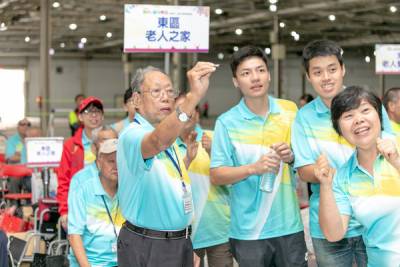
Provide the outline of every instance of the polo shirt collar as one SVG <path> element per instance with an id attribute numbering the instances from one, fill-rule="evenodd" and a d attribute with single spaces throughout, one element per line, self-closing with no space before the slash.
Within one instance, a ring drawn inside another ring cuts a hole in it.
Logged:
<path id="1" fill-rule="evenodd" d="M 153 129 L 155 128 L 141 115 L 142 114 L 136 113 L 135 115 L 135 119 L 139 122 L 134 122 L 136 123 L 143 126 L 150 127 Z"/>
<path id="2" fill-rule="evenodd" d="M 92 142 L 87 136 L 84 130 L 82 130 L 82 142 L 83 146 L 86 146 L 91 144 Z"/>
<path id="3" fill-rule="evenodd" d="M 92 163 L 91 165 L 90 163 L 90 169 L 91 175 L 93 178 L 93 191 L 95 195 L 107 195 L 101 183 L 98 169 L 96 163 Z"/>
<path id="4" fill-rule="evenodd" d="M 316 112 L 320 114 L 330 113 L 330 110 L 322 100 L 319 96 L 318 96 L 315 101 L 315 104 Z"/>
<path id="5" fill-rule="evenodd" d="M 371 176 L 359 163 L 357 157 L 357 150 L 355 150 L 355 151 L 349 160 L 350 162 L 350 167 L 349 172 L 350 170 L 350 175 L 356 171 L 356 169 L 363 172 L 369 176 Z M 377 158 L 374 160 L 383 160 L 384 158 L 384 156 L 380 154 L 378 154 Z"/>
<path id="6" fill-rule="evenodd" d="M 244 98 L 242 98 L 239 103 L 238 107 L 240 112 L 244 118 L 250 120 L 261 116 L 259 116 L 251 111 L 247 106 L 244 100 Z M 281 112 L 281 110 L 275 98 L 271 96 L 268 96 L 269 107 L 268 114 L 276 114 Z"/>

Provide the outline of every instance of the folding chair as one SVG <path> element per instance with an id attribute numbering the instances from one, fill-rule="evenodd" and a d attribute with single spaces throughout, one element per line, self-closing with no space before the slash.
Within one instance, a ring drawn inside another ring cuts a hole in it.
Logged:
<path id="1" fill-rule="evenodd" d="M 24 165 L 23 164 L 15 165 L 11 165 L 5 164 L 0 167 L 1 169 L 0 176 L 3 180 L 3 185 L 4 183 L 4 179 L 7 179 L 8 177 L 12 177 L 21 179 L 26 176 L 31 176 L 32 174 L 32 170 L 28 168 Z M 3 195 L 3 198 L 7 201 L 15 200 L 19 202 L 23 200 L 27 201 L 31 199 L 32 195 L 31 193 L 8 193 Z"/>

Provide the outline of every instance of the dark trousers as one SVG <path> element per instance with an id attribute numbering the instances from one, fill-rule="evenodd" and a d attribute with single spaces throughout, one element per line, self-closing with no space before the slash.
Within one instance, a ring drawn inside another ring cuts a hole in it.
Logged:
<path id="1" fill-rule="evenodd" d="M 193 267 L 193 250 L 190 238 L 168 239 L 158 239 L 140 235 L 130 230 L 124 225 L 121 229 L 118 239 L 118 266 L 121 267 L 178 267 Z"/>
<path id="2" fill-rule="evenodd" d="M 204 267 L 204 258 L 206 254 L 207 256 L 208 266 L 211 267 L 232 267 L 233 265 L 233 260 L 231 252 L 229 243 L 225 243 L 217 245 L 199 249 L 195 249 L 194 251 L 199 258 L 201 259 L 200 266 Z"/>
<path id="3" fill-rule="evenodd" d="M 8 251 L 7 247 L 8 243 L 8 239 L 5 233 L 1 230 L 0 231 L 0 267 L 8 267 Z"/>
<path id="4" fill-rule="evenodd" d="M 365 245 L 361 235 L 356 237 L 346 238 L 336 242 L 330 242 L 325 239 L 312 238 L 313 245 L 316 257 L 317 263 L 319 267 L 334 267 L 338 266 L 345 267 L 349 267 L 356 266 L 352 263 L 356 262 L 358 267 L 366 267 L 368 264 L 367 255 Z"/>
<path id="5" fill-rule="evenodd" d="M 307 267 L 307 250 L 304 237 L 304 231 L 301 232 L 284 236 L 259 240 L 244 240 L 230 239 L 231 249 L 233 255 L 240 267 Z"/>

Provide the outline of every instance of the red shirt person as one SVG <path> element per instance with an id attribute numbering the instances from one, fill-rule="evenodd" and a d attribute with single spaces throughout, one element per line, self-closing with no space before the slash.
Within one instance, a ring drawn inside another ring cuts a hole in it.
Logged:
<path id="1" fill-rule="evenodd" d="M 89 96 L 81 102 L 78 112 L 78 118 L 82 125 L 75 133 L 74 136 L 71 137 L 64 143 L 60 166 L 58 170 L 58 178 L 57 199 L 59 203 L 59 212 L 61 216 L 61 220 L 62 226 L 66 229 L 67 225 L 68 203 L 68 193 L 71 179 L 75 173 L 82 169 L 86 165 L 93 163 L 95 159 L 95 154 L 92 150 L 92 131 L 103 124 L 104 116 L 103 104 L 101 100 L 93 96 Z"/>

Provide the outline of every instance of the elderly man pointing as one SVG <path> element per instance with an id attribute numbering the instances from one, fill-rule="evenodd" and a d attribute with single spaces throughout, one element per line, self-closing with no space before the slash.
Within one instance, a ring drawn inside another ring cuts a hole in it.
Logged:
<path id="1" fill-rule="evenodd" d="M 193 211 L 193 206 L 190 182 L 183 160 L 174 144 L 193 114 L 196 106 L 204 96 L 208 89 L 210 76 L 216 69 L 217 65 L 206 62 L 199 62 L 187 73 L 190 89 L 184 102 L 175 108 L 175 99 L 179 92 L 173 88 L 170 78 L 159 69 L 152 67 L 137 70 L 132 82 L 132 88 L 134 92 L 134 102 L 138 109 L 135 122 L 120 135 L 117 153 L 117 159 L 119 178 L 118 196 L 123 215 L 127 220 L 121 230 L 118 241 L 118 263 L 119 267 L 130 266 L 174 266 L 193 266 L 193 254 L 192 245 L 189 237 Z"/>

